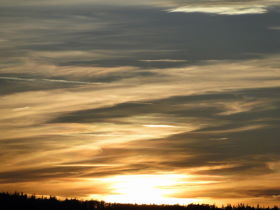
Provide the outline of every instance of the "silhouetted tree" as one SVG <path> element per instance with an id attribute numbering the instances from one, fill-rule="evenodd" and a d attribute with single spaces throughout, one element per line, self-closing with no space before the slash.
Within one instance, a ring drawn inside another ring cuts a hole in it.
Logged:
<path id="1" fill-rule="evenodd" d="M 106 203 L 103 201 L 89 200 L 91 201 L 82 201 L 75 199 L 71 199 L 59 200 L 55 197 L 51 196 L 48 198 L 32 196 L 27 196 L 26 194 L 15 192 L 14 194 L 4 193 L 0 193 L 0 209 L 3 210 L 278 210 L 280 209 L 276 206 L 272 208 L 261 208 L 258 204 L 257 208 L 243 204 L 239 204 L 236 206 L 228 205 L 220 208 L 214 205 L 202 204 L 190 204 L 186 206 L 174 205 L 159 205 L 151 204 L 149 205 L 145 204 L 141 205 L 135 204 L 126 204 L 110 203 Z"/>

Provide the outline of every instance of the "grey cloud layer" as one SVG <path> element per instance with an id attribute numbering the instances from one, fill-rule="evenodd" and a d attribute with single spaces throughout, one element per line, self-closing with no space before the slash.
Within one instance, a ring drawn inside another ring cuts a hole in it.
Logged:
<path id="1" fill-rule="evenodd" d="M 25 1 L 23 5 L 45 5 L 43 6 L 52 5 L 64 5 L 75 5 L 79 4 L 94 5 L 99 6 L 97 5 L 132 6 L 152 7 L 165 8 L 184 8 L 193 9 L 189 11 L 186 10 L 185 12 L 201 12 L 223 14 L 233 14 L 237 15 L 244 14 L 248 14 L 263 13 L 267 12 L 267 8 L 275 6 L 279 6 L 279 0 L 248 0 L 244 1 L 238 0 L 239 1 L 229 0 L 173 0 L 152 0 L 154 1 L 144 0 L 140 2 L 132 0 L 133 1 L 123 0 L 107 0 L 106 2 L 97 0 L 83 0 L 78 3 L 76 1 L 68 0 L 67 2 L 64 0 L 54 1 L 52 0 L 48 1 L 40 0 L 42 1 L 29 0 Z M 4 5 L 14 6 L 15 4 L 20 5 L 23 3 L 20 1 L 11 1 L 3 0 L 2 3 Z M 213 12 L 213 7 L 216 7 L 215 12 Z"/>
<path id="2" fill-rule="evenodd" d="M 209 59 L 236 59 L 250 57 L 255 54 L 274 53 L 279 49 L 279 31 L 267 28 L 278 24 L 279 14 L 275 12 L 260 16 L 248 16 L 235 17 L 169 13 L 152 9 L 116 7 L 86 7 L 82 6 L 73 7 L 47 7 L 43 8 L 37 7 L 19 7 L 8 9 L 3 7 L 1 12 L 2 20 L 2 27 L 7 28 L 2 33 L 2 43 L 6 53 L 1 56 L 7 61 L 7 57 L 21 63 L 30 59 L 39 62 L 50 62 L 60 65 L 93 66 L 101 66 L 132 65 L 144 67 L 158 66 L 165 67 L 185 64 L 170 62 L 159 63 L 143 62 L 143 60 L 151 60 L 170 59 L 191 61 Z M 55 54 L 51 57 L 37 53 L 42 51 L 64 53 L 63 60 Z M 75 51 L 86 52 L 75 56 Z"/>
<path id="3" fill-rule="evenodd" d="M 14 7 L 1 7 L 1 27 L 6 29 L 1 32 L 1 85 L 7 87 L 0 90 L 2 94 L 22 91 L 51 89 L 65 87 L 75 87 L 82 84 L 77 82 L 109 82 L 127 78 L 151 76 L 151 71 L 144 70 L 151 68 L 168 68 L 177 66 L 192 65 L 203 60 L 224 59 L 241 59 L 259 57 L 267 53 L 277 53 L 279 49 L 279 30 L 269 30 L 273 26 L 278 25 L 279 14 L 275 9 L 266 15 L 232 17 L 191 14 L 169 13 L 152 8 L 147 8 L 112 6 L 108 6 L 87 7 L 82 5 L 73 7 L 48 6 L 44 7 L 35 6 L 18 7 L 14 5 Z M 129 66 L 142 67 L 138 70 L 118 72 L 105 75 L 96 75 L 83 77 L 71 76 L 65 77 L 58 69 L 55 76 L 49 69 L 64 67 L 97 67 Z M 20 78 L 39 79 L 31 83 Z M 63 80 L 70 81 L 66 84 L 61 84 Z M 27 73 L 32 69 L 33 73 Z"/>

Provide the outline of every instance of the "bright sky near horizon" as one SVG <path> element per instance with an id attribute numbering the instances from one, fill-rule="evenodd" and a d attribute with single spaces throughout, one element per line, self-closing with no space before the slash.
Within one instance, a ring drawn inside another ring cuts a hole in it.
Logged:
<path id="1" fill-rule="evenodd" d="M 111 202 L 187 204 L 194 203 L 236 204 L 242 202 L 250 204 L 280 205 L 280 36 L 280 0 L 79 0 L 0 0 L 0 191 L 20 192 L 67 197 L 102 199 Z"/>

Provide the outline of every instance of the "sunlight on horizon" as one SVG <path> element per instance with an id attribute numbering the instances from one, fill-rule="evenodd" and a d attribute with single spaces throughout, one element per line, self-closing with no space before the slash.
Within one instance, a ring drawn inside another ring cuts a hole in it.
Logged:
<path id="1" fill-rule="evenodd" d="M 126 203 L 149 204 L 187 204 L 195 202 L 199 202 L 199 199 L 171 198 L 172 194 L 178 193 L 178 187 L 175 186 L 183 183 L 183 179 L 188 177 L 187 175 L 171 174 L 162 174 L 158 175 L 128 175 L 116 176 L 108 178 L 102 180 L 111 184 L 113 194 L 108 195 L 103 198 L 105 201 L 115 203 Z"/>

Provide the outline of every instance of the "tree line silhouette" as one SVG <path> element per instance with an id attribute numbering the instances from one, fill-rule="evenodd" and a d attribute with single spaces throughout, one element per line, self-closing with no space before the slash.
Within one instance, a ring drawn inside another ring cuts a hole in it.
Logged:
<path id="1" fill-rule="evenodd" d="M 241 204 L 234 206 L 230 205 L 219 207 L 214 205 L 202 204 L 190 204 L 185 206 L 181 205 L 167 205 L 145 204 L 128 204 L 110 203 L 106 203 L 103 201 L 90 200 L 84 201 L 76 199 L 71 199 L 59 200 L 55 197 L 38 197 L 34 195 L 30 196 L 22 193 L 16 193 L 12 194 L 8 193 L 0 193 L 0 209 L 3 210 L 278 210 L 280 209 L 276 206 L 272 208 L 266 207 L 255 207 L 247 205 Z"/>

